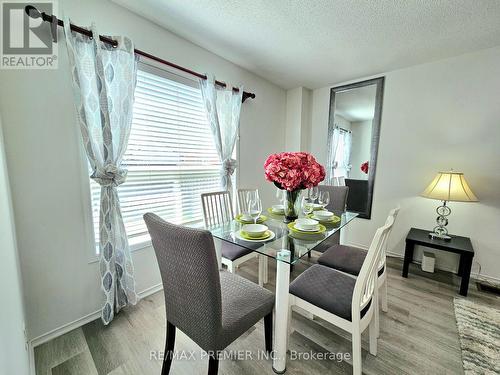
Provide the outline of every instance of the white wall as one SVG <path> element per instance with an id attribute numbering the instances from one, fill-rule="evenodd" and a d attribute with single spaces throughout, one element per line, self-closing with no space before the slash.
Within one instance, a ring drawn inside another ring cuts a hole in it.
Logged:
<path id="1" fill-rule="evenodd" d="M 288 151 L 300 151 L 300 147 L 302 124 L 302 86 L 297 88 L 286 90 L 286 109 L 285 120 L 286 118 L 285 127 L 285 149 Z"/>
<path id="2" fill-rule="evenodd" d="M 345 130 L 351 130 L 351 122 L 346 119 L 342 116 L 338 114 L 335 114 L 334 117 L 334 121 L 335 125 Z"/>
<path id="3" fill-rule="evenodd" d="M 1 118 L 0 120 L 0 251 L 1 255 L 0 268 L 0 300 L 2 304 L 0 311 L 0 374 L 12 374 L 27 375 L 29 371 L 29 361 L 25 343 L 24 328 L 24 310 L 21 283 L 15 237 L 12 209 L 10 198 L 10 191 L 5 158 Z"/>
<path id="4" fill-rule="evenodd" d="M 498 166 L 500 159 L 500 46 L 441 61 L 416 66 L 383 74 L 386 78 L 377 171 L 375 182 L 372 220 L 357 219 L 346 232 L 346 238 L 349 243 L 367 246 L 378 226 L 382 225 L 389 210 L 398 204 L 402 207 L 389 246 L 394 253 L 403 254 L 404 239 L 410 227 L 433 228 L 435 219 L 435 208 L 440 202 L 423 198 L 418 196 L 439 170 L 455 169 L 463 171 L 472 189 L 480 199 L 479 203 L 450 203 L 452 211 L 449 226 L 450 233 L 471 237 L 476 253 L 475 260 L 482 265 L 481 274 L 500 279 L 500 238 L 498 232 L 500 225 L 500 170 Z M 326 162 L 326 138 L 328 122 L 329 91 L 334 84 L 313 91 L 311 148 L 321 162 Z M 437 263 L 442 268 L 456 268 L 458 256 L 438 252 Z M 476 263 L 472 270 L 477 272 L 478 267 Z"/>
<path id="5" fill-rule="evenodd" d="M 309 151 L 310 141 L 311 112 L 312 94 L 311 90 L 303 87 L 299 87 L 297 88 L 286 90 L 285 139 L 285 151 Z"/>
<path id="6" fill-rule="evenodd" d="M 26 300 L 28 337 L 34 338 L 100 310 L 101 302 L 98 263 L 88 263 L 91 244 L 90 217 L 87 213 L 88 187 L 80 137 L 77 127 L 65 44 L 63 40 L 59 44 L 59 69 L 52 71 L 0 71 L 0 110 L 3 114 L 8 168 L 10 173 L 19 251 Z M 267 155 L 284 149 L 285 91 L 263 79 L 199 47 L 184 40 L 108 1 L 90 0 L 65 0 L 59 2 L 59 8 L 78 25 L 87 26 L 94 20 L 100 33 L 111 35 L 128 35 L 143 50 L 201 72 L 213 72 L 217 78 L 236 84 L 243 84 L 246 90 L 256 93 L 256 99 L 246 101 L 242 107 L 240 138 L 240 186 L 259 187 L 265 204 L 270 204 L 274 196 L 274 186 L 264 180 L 263 165 Z M 151 247 L 133 252 L 138 292 L 143 291 L 161 283 L 155 257 Z"/>
<path id="7" fill-rule="evenodd" d="M 368 180 L 368 175 L 361 171 L 360 167 L 362 163 L 370 160 L 371 137 L 372 131 L 372 120 L 364 121 L 351 122 L 352 145 L 351 152 L 350 163 L 352 166 L 350 173 L 349 178 L 353 179 Z"/>

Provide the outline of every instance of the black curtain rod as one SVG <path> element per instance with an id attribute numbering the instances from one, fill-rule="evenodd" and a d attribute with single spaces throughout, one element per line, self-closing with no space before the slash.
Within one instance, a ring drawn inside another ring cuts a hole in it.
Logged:
<path id="1" fill-rule="evenodd" d="M 336 124 L 336 128 L 337 128 L 341 131 L 342 131 L 346 132 L 351 133 L 352 131 L 341 127 L 337 125 Z"/>
<path id="2" fill-rule="evenodd" d="M 138 49 L 133 50 L 138 55 L 168 66 L 192 75 L 202 79 L 207 79 L 207 76 L 158 57 Z M 48 15 L 45 13 L 40 11 L 32 5 L 25 6 L 25 11 L 28 16 L 35 19 L 40 18 L 44 21 L 52 23 L 54 15 Z M 70 29 L 75 32 L 88 36 L 89 38 L 93 38 L 93 35 L 91 31 L 76 25 L 70 24 Z M 99 39 L 103 42 L 116 47 L 118 42 L 105 36 L 99 35 Z M 244 91 L 242 95 L 242 102 L 249 98 L 253 99 L 257 96 L 253 93 Z M 226 83 L 216 80 L 215 83 L 222 87 L 227 87 Z M 64 27 L 64 22 L 61 20 L 56 18 L 58 26 Z M 233 91 L 238 92 L 239 88 L 233 88 Z"/>

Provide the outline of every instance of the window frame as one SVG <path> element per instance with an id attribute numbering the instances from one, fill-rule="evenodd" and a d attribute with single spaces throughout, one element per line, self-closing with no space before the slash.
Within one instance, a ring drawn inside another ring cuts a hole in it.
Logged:
<path id="1" fill-rule="evenodd" d="M 85 150 L 81 141 L 81 135 L 79 130 L 76 126 L 80 154 L 80 166 L 82 178 L 82 207 L 84 218 L 84 234 L 88 241 L 89 253 L 89 264 L 94 263 L 99 261 L 100 257 L 98 250 L 99 245 L 96 241 L 94 226 L 92 204 L 92 192 L 89 177 L 88 161 Z M 182 84 L 198 89 L 200 88 L 197 78 L 188 77 L 175 73 L 169 69 L 140 61 L 138 64 L 138 70 L 151 74 Z M 150 238 L 133 244 L 129 244 L 130 253 L 145 249 L 152 248 L 152 243 Z M 238 161 L 240 160 L 240 130 L 238 129 L 237 138 L 234 153 Z M 202 228 L 203 226 L 203 219 L 199 219 L 185 224 Z M 239 169 L 237 167 L 234 178 L 238 186 L 240 179 Z"/>

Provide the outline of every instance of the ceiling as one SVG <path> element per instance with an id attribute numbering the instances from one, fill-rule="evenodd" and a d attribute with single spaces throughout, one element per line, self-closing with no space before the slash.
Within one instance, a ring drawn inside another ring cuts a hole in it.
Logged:
<path id="1" fill-rule="evenodd" d="M 286 89 L 300 86 L 315 88 L 461 54 L 500 45 L 500 0 L 273 0 L 258 0 L 248 1 L 226 0 L 112 0 L 117 3 L 200 46 L 275 83 Z"/>
<path id="2" fill-rule="evenodd" d="M 376 84 L 362 87 L 340 92 L 335 94 L 335 113 L 341 116 L 350 122 L 372 120 L 374 116 L 376 97 Z"/>

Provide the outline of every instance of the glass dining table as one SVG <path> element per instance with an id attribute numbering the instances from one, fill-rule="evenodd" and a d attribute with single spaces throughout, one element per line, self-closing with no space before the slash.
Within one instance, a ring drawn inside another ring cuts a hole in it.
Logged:
<path id="1" fill-rule="evenodd" d="M 265 213 L 267 218 L 264 223 L 274 234 L 273 238 L 266 241 L 251 241 L 243 240 L 238 234 L 244 224 L 236 220 L 217 225 L 207 226 L 206 229 L 210 231 L 214 237 L 250 249 L 259 255 L 259 272 L 263 272 L 263 280 L 267 283 L 267 259 L 271 258 L 276 260 L 275 318 L 273 364 L 273 370 L 277 373 L 284 373 L 286 366 L 286 358 L 289 311 L 289 288 L 291 267 L 318 245 L 336 233 L 355 219 L 359 214 L 352 212 L 336 212 L 335 215 L 341 219 L 332 224 L 322 223 L 325 227 L 325 231 L 319 234 L 299 233 L 295 231 L 291 231 L 281 215 L 276 215 L 269 211 Z"/>

